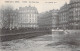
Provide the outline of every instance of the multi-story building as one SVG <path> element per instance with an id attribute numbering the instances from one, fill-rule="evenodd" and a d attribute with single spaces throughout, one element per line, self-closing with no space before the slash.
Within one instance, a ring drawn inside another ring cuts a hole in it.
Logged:
<path id="1" fill-rule="evenodd" d="M 48 28 L 57 28 L 58 26 L 58 22 L 59 24 L 58 20 L 59 22 L 58 17 L 59 19 L 58 14 L 58 10 L 53 10 L 55 9 L 48 11 L 47 11 L 40 14 L 39 13 L 38 21 L 39 27 Z"/>
<path id="2" fill-rule="evenodd" d="M 52 28 L 52 11 L 45 11 L 47 12 L 40 13 L 38 19 L 38 24 L 40 28 Z"/>
<path id="3" fill-rule="evenodd" d="M 37 22 L 38 12 L 36 8 L 34 7 L 28 6 L 30 7 L 25 6 L 27 7 L 20 7 L 19 9 L 13 10 L 12 8 L 8 7 L 1 10 L 0 11 L 0 28 L 9 28 L 10 29 L 24 27 L 22 28 L 28 27 L 33 28 L 31 27 L 35 28 L 38 27 Z"/>
<path id="4" fill-rule="evenodd" d="M 66 4 L 60 8 L 59 15 L 59 27 L 69 29 L 80 29 L 80 0 L 70 0 L 70 3 L 68 4 Z"/>
<path id="5" fill-rule="evenodd" d="M 69 11 L 69 15 L 68 13 L 69 17 L 69 28 L 72 29 L 80 29 L 80 0 L 70 0 L 70 3 L 68 4 L 69 10 L 68 8 Z"/>
<path id="6" fill-rule="evenodd" d="M 68 4 L 66 2 L 65 5 L 61 7 L 58 13 L 59 13 L 59 28 L 67 28 L 68 26 Z"/>
<path id="7" fill-rule="evenodd" d="M 37 22 L 38 12 L 36 8 L 34 7 L 28 6 L 30 7 L 25 6 L 27 7 L 20 7 L 18 11 L 19 12 L 18 21 L 18 27 L 34 27 L 32 28 L 38 27 Z"/>
<path id="8" fill-rule="evenodd" d="M 59 26 L 59 18 L 58 11 L 60 10 L 52 10 L 52 27 L 54 28 L 58 28 Z"/>

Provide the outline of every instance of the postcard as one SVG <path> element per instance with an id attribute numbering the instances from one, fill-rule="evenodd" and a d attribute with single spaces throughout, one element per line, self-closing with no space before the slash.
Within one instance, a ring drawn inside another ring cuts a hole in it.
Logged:
<path id="1" fill-rule="evenodd" d="M 1 0 L 0 3 L 0 51 L 80 51 L 80 0 Z"/>

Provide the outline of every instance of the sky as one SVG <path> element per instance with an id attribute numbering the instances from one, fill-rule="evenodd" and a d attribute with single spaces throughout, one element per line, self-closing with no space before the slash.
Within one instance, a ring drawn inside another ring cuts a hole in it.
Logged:
<path id="1" fill-rule="evenodd" d="M 69 3 L 70 0 L 1 0 L 0 3 L 0 7 L 7 6 L 5 5 L 10 5 L 14 7 L 15 8 L 23 7 L 28 6 L 35 6 L 37 9 L 39 13 L 47 11 L 54 9 L 60 9 L 60 7 L 62 7 L 65 3 Z"/>

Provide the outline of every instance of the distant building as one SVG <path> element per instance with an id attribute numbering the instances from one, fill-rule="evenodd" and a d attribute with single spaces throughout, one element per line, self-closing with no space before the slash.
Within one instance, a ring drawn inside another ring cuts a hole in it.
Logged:
<path id="1" fill-rule="evenodd" d="M 28 6 L 30 7 L 25 6 L 27 7 L 20 7 L 18 11 L 19 11 L 18 22 L 18 27 L 25 27 L 23 28 L 28 27 L 34 27 L 32 28 L 38 27 L 37 22 L 38 12 L 36 8 L 34 7 Z"/>
<path id="2" fill-rule="evenodd" d="M 58 19 L 58 10 L 49 10 L 51 11 L 44 12 L 39 14 L 38 21 L 39 28 L 40 27 L 45 28 L 57 28 L 58 26 L 58 22 L 59 24 Z"/>
<path id="3" fill-rule="evenodd" d="M 52 10 L 52 27 L 56 29 L 57 28 L 59 27 L 59 15 L 58 14 L 59 10 Z"/>
<path id="4" fill-rule="evenodd" d="M 45 11 L 47 12 L 40 13 L 38 17 L 38 24 L 40 28 L 52 28 L 52 11 Z"/>

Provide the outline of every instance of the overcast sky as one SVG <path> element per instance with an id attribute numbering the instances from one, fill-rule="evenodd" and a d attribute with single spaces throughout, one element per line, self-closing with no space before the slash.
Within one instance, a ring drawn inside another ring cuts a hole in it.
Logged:
<path id="1" fill-rule="evenodd" d="M 0 2 L 0 6 L 9 5 L 15 6 L 13 7 L 16 8 L 28 6 L 31 5 L 31 6 L 35 6 L 38 10 L 39 13 L 47 11 L 54 9 L 58 9 L 66 3 L 66 2 L 69 3 L 69 0 L 1 0 Z M 16 1 L 17 1 L 17 2 L 16 3 Z"/>

